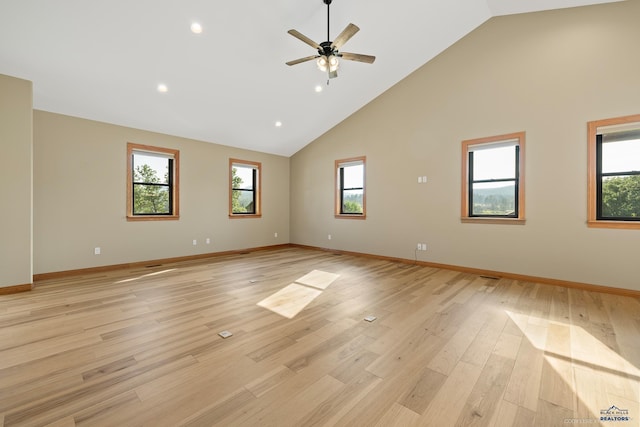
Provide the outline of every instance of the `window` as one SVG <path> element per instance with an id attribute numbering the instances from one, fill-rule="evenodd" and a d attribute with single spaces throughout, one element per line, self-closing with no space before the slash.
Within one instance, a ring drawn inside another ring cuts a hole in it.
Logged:
<path id="1" fill-rule="evenodd" d="M 616 228 L 635 228 L 640 229 L 640 115 L 636 115 L 611 119 L 588 122 L 588 226 L 593 227 Z"/>
<path id="2" fill-rule="evenodd" d="M 463 222 L 506 223 L 517 224 L 524 224 L 524 150 L 525 136 L 524 132 L 510 134 L 464 141 L 462 145 L 462 187 L 461 218 Z"/>
<path id="3" fill-rule="evenodd" d="M 366 215 L 365 176 L 365 167 L 366 157 L 357 157 L 348 159 L 338 160 L 335 163 L 336 193 L 335 202 L 335 216 L 338 218 L 345 218 L 364 219 Z"/>
<path id="4" fill-rule="evenodd" d="M 179 218 L 179 201 L 178 194 L 179 172 L 179 150 L 128 143 L 127 148 L 127 220 L 174 220 Z"/>
<path id="5" fill-rule="evenodd" d="M 261 163 L 235 159 L 229 159 L 230 188 L 229 209 L 229 216 L 234 218 L 241 217 L 261 217 L 261 189 Z"/>

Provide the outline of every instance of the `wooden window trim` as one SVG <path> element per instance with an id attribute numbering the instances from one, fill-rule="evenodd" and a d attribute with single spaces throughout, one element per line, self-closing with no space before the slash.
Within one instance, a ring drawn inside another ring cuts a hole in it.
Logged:
<path id="1" fill-rule="evenodd" d="M 343 159 L 335 160 L 334 166 L 334 186 L 335 190 L 334 205 L 334 218 L 343 219 L 366 220 L 366 214 L 366 156 L 359 156 Z M 362 162 L 363 166 L 363 210 L 362 214 L 341 214 L 340 191 L 340 183 L 338 171 L 339 171 L 340 165 L 351 162 Z"/>
<path id="2" fill-rule="evenodd" d="M 261 162 L 242 160 L 243 159 L 229 158 L 229 198 L 228 202 L 229 212 L 228 216 L 232 219 L 245 218 L 262 218 L 261 206 L 262 208 L 261 197 L 262 193 L 261 188 L 262 179 Z M 232 192 L 233 194 L 233 174 L 232 170 L 234 164 L 254 167 L 257 171 L 257 181 L 255 199 L 255 213 L 233 213 Z"/>
<path id="3" fill-rule="evenodd" d="M 127 197 L 126 206 L 126 217 L 127 221 L 154 221 L 179 220 L 179 189 L 180 163 L 179 159 L 180 155 L 179 150 L 140 144 L 128 142 L 127 145 L 127 186 L 126 193 Z M 174 172 L 172 190 L 173 194 L 172 215 L 133 215 L 133 152 L 145 152 L 165 154 L 174 158 Z"/>
<path id="4" fill-rule="evenodd" d="M 461 200 L 461 223 L 496 224 L 523 225 L 526 223 L 525 216 L 525 132 L 517 132 L 513 133 L 462 141 L 462 174 L 461 179 L 462 183 Z M 469 158 L 468 154 L 470 146 L 510 140 L 513 140 L 518 139 L 519 151 L 519 155 L 518 168 L 519 172 L 518 181 L 518 217 L 514 218 L 484 217 L 473 217 L 469 216 L 469 187 L 468 183 L 469 179 Z"/>
<path id="5" fill-rule="evenodd" d="M 596 153 L 597 145 L 597 131 L 599 127 L 624 124 L 638 122 L 640 123 L 640 114 L 626 116 L 587 122 L 588 166 L 587 199 L 587 226 L 591 228 L 631 229 L 640 229 L 640 222 L 636 222 L 608 220 L 597 220 L 597 179 L 596 173 L 597 165 L 597 157 Z"/>

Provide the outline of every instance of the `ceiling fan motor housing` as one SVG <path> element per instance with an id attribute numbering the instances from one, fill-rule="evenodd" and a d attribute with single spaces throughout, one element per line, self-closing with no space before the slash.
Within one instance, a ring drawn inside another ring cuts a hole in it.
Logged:
<path id="1" fill-rule="evenodd" d="M 331 47 L 332 43 L 331 41 L 327 41 L 320 43 L 320 47 L 317 52 L 321 55 L 328 56 L 334 55 L 338 52 Z"/>

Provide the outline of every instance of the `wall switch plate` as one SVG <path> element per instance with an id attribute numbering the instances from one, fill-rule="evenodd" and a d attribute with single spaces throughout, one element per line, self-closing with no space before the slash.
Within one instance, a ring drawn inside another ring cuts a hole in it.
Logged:
<path id="1" fill-rule="evenodd" d="M 422 183 L 422 178 L 420 175 L 417 179 L 417 181 L 419 184 Z"/>
<path id="2" fill-rule="evenodd" d="M 218 335 L 224 339 L 225 339 L 232 336 L 233 334 L 229 331 L 225 330 L 218 333 Z"/>

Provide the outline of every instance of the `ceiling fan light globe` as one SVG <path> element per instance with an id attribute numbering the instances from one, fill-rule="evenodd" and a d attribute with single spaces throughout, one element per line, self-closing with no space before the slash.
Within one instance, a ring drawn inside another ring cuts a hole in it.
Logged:
<path id="1" fill-rule="evenodd" d="M 317 65 L 320 71 L 326 72 L 329 64 L 329 62 L 326 56 L 320 56 L 317 60 Z"/>
<path id="2" fill-rule="evenodd" d="M 337 70 L 339 66 L 339 62 L 338 57 L 331 55 L 329 58 L 329 71 L 332 72 L 337 71 Z"/>
<path id="3" fill-rule="evenodd" d="M 333 55 L 326 56 L 322 54 L 317 60 L 317 64 L 320 71 L 325 72 L 336 72 L 339 66 L 339 61 L 337 57 Z"/>

